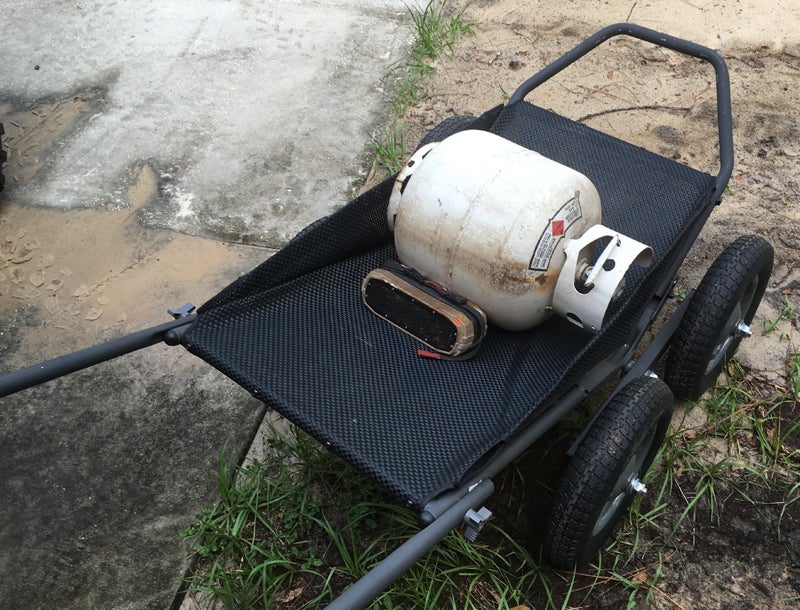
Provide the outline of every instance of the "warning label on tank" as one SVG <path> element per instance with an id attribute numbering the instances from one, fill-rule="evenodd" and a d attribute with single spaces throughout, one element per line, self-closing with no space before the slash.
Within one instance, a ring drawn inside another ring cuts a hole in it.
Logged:
<path id="1" fill-rule="evenodd" d="M 544 271 L 548 269 L 553 255 L 558 244 L 569 228 L 575 221 L 582 217 L 582 211 L 580 203 L 580 192 L 576 191 L 573 197 L 564 204 L 549 221 L 538 241 L 529 265 L 530 270 Z"/>

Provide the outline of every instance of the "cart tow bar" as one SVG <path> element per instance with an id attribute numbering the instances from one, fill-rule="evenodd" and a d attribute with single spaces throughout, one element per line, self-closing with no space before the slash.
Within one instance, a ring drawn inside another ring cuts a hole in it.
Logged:
<path id="1" fill-rule="evenodd" d="M 149 328 L 65 355 L 0 377 L 0 398 L 114 358 L 163 342 L 172 346 L 180 344 L 180 336 L 188 325 L 194 321 L 194 305 L 188 304 L 176 310 L 167 311 L 176 319 L 169 322 Z"/>

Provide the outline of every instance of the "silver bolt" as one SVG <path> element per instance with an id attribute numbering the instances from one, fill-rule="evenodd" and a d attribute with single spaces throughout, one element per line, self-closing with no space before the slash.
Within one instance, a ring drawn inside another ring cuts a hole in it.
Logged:
<path id="1" fill-rule="evenodd" d="M 736 333 L 735 333 L 737 337 L 748 337 L 752 336 L 752 329 L 748 325 L 741 321 L 736 327 Z"/>
<path id="2" fill-rule="evenodd" d="M 647 487 L 638 477 L 634 477 L 630 482 L 629 488 L 631 492 L 641 495 L 645 494 L 647 491 Z"/>

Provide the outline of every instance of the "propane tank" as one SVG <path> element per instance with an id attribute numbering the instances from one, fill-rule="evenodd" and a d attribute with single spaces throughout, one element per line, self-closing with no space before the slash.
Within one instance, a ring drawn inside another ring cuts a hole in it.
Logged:
<path id="1" fill-rule="evenodd" d="M 569 266 L 572 277 L 561 280 L 560 295 L 577 302 L 594 292 L 606 302 L 573 307 L 570 302 L 553 304 L 554 294 L 567 258 L 565 245 L 582 237 L 590 228 L 601 223 L 601 200 L 595 187 L 584 174 L 486 131 L 466 130 L 419 149 L 397 177 L 386 214 L 393 229 L 399 260 L 479 305 L 494 324 L 513 331 L 530 328 L 546 320 L 555 311 L 588 330 L 598 331 L 609 302 L 616 294 L 630 262 L 645 263 L 647 247 L 625 237 L 624 247 L 633 247 L 617 262 L 615 278 L 605 278 L 600 264 L 593 269 L 589 263 L 596 249 L 583 241 L 573 249 L 573 258 L 582 257 Z M 602 226 L 606 230 L 592 239 L 604 246 L 604 258 L 619 258 L 624 237 Z M 597 291 L 593 289 L 610 281 L 617 283 Z"/>

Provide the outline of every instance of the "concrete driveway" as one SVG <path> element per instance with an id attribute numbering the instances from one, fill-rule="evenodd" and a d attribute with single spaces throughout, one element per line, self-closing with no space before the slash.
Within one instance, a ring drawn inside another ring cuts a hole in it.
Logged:
<path id="1" fill-rule="evenodd" d="M 402 0 L 176 0 L 171 2 L 76 0 L 54 3 L 1 0 L 0 5 L 0 120 L 6 125 L 7 187 L 0 197 L 0 372 L 5 372 L 168 320 L 164 310 L 191 300 L 199 304 L 266 257 L 306 224 L 344 204 L 365 176 L 369 161 L 365 148 L 386 101 L 381 80 L 389 65 L 401 58 L 410 39 L 407 10 Z M 159 345 L 0 400 L 0 606 L 4 608 L 163 608 L 172 604 L 186 565 L 179 535 L 202 507 L 214 503 L 216 467 L 221 455 L 241 457 L 264 414 L 262 404 L 185 351 Z"/>

